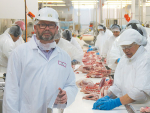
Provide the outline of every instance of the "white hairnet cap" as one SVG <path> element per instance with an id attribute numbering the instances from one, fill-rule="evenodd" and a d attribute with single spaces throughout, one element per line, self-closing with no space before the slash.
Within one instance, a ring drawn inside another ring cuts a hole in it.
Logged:
<path id="1" fill-rule="evenodd" d="M 119 45 L 129 45 L 133 43 L 134 42 L 139 45 L 146 46 L 147 42 L 147 41 L 146 37 L 141 35 L 137 30 L 132 29 L 128 29 L 126 30 L 120 35 L 120 39 L 118 41 Z"/>
<path id="2" fill-rule="evenodd" d="M 141 25 L 140 24 L 136 24 L 137 28 L 143 32 L 143 37 L 144 35 L 147 39 L 147 32 L 145 28 Z M 130 25 L 126 28 L 129 29 L 133 27 Z"/>
<path id="3" fill-rule="evenodd" d="M 98 26 L 98 29 L 103 29 L 103 27 L 102 26 Z"/>
<path id="4" fill-rule="evenodd" d="M 112 31 L 120 31 L 120 27 L 117 25 L 112 25 L 111 30 Z"/>
<path id="5" fill-rule="evenodd" d="M 132 23 L 141 24 L 139 20 L 130 20 L 127 25 L 128 27 L 128 24 Z"/>

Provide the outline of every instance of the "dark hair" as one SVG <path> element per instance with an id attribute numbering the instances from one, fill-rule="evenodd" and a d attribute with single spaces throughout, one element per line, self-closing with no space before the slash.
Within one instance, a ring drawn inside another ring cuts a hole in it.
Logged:
<path id="1" fill-rule="evenodd" d="M 130 25 L 133 27 L 131 28 L 137 30 L 143 37 L 143 33 L 142 30 L 137 27 L 136 23 L 131 23 L 126 26 L 128 27 Z"/>
<path id="2" fill-rule="evenodd" d="M 67 37 L 66 40 L 71 41 L 71 37 L 68 30 L 66 30 Z"/>
<path id="3" fill-rule="evenodd" d="M 18 37 L 20 34 L 20 28 L 17 24 L 16 27 L 17 25 L 17 30 L 15 30 L 14 35 L 14 37 Z"/>
<path id="4" fill-rule="evenodd" d="M 106 27 L 104 25 L 100 24 L 99 26 L 103 27 L 103 30 L 106 31 Z"/>

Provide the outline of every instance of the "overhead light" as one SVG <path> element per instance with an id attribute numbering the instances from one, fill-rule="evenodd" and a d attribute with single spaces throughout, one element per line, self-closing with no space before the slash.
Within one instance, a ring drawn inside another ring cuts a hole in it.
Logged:
<path id="1" fill-rule="evenodd" d="M 79 5 L 74 5 L 75 10 L 76 9 L 80 8 L 81 9 L 93 9 L 94 7 L 94 5 L 83 5 L 77 6 Z"/>
<path id="2" fill-rule="evenodd" d="M 43 6 L 67 6 L 64 4 L 43 4 Z"/>
<path id="3" fill-rule="evenodd" d="M 48 2 L 59 3 L 64 3 L 64 1 L 38 1 L 39 3 L 42 2 Z"/>
<path id="4" fill-rule="evenodd" d="M 77 3 L 79 2 L 80 4 L 80 2 L 85 3 L 92 3 L 90 2 L 95 3 L 100 1 L 72 1 L 70 2 Z"/>
<path id="5" fill-rule="evenodd" d="M 120 10 L 121 6 L 119 5 L 107 5 L 109 6 L 105 5 L 104 4 L 103 8 L 111 8 L 109 9 L 114 8 L 112 9 L 117 8 L 119 8 Z M 122 5 L 122 7 L 125 7 L 127 5 Z"/>
<path id="6" fill-rule="evenodd" d="M 74 5 L 93 5 L 97 3 L 95 3 L 71 3 Z"/>

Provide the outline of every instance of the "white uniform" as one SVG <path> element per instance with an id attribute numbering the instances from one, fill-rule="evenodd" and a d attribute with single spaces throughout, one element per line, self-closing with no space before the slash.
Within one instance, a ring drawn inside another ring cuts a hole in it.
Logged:
<path id="1" fill-rule="evenodd" d="M 19 45 L 24 43 L 24 41 L 22 37 L 20 35 L 19 39 L 15 42 L 16 47 L 19 46 Z M 7 33 L 9 32 L 10 28 L 7 28 L 4 33 L 8 34 Z"/>
<path id="2" fill-rule="evenodd" d="M 98 50 L 100 54 L 100 56 L 104 56 L 103 55 L 102 53 L 104 52 L 102 52 L 103 48 L 103 46 L 105 42 L 108 38 L 113 35 L 113 32 L 112 35 L 111 34 L 111 33 L 107 28 L 106 31 L 104 34 L 99 33 L 98 37 L 97 35 L 97 39 L 95 45 L 95 46 Z"/>
<path id="3" fill-rule="evenodd" d="M 13 41 L 11 37 L 8 33 L 5 33 L 1 35 L 0 38 L 0 72 L 5 73 L 6 73 L 7 67 L 8 59 L 13 49 L 15 49 L 16 45 L 15 47 L 15 42 Z"/>
<path id="4" fill-rule="evenodd" d="M 76 61 L 82 62 L 83 54 L 83 52 L 79 51 L 75 46 L 68 41 L 62 38 L 61 37 L 57 45 L 62 49 L 68 53 L 71 58 L 71 60 L 78 60 Z"/>
<path id="5" fill-rule="evenodd" d="M 109 54 L 111 49 L 114 42 L 117 37 L 115 37 L 114 35 L 110 37 L 105 41 L 103 48 L 102 54 L 105 58 L 106 56 L 107 62 L 108 65 L 109 61 Z"/>
<path id="6" fill-rule="evenodd" d="M 74 45 L 79 51 L 83 53 L 83 51 L 80 45 L 75 38 L 72 37 L 70 43 Z"/>
<path id="7" fill-rule="evenodd" d="M 122 57 L 124 54 L 123 50 L 122 49 L 118 43 L 118 41 L 120 37 L 117 37 L 112 46 L 110 50 L 108 59 L 109 63 L 108 61 L 108 67 L 109 67 L 114 70 L 116 69 L 117 65 L 116 63 L 115 63 L 117 59 Z"/>
<path id="8" fill-rule="evenodd" d="M 75 82 L 75 76 L 71 66 L 71 61 L 69 55 L 64 51 L 57 46 L 56 47 L 48 60 L 45 56 L 38 48 L 33 38 L 32 37 L 31 41 L 21 45 L 15 49 L 10 57 L 8 65 L 6 83 L 3 101 L 3 113 L 47 113 L 47 107 L 52 107 L 53 103 L 54 103 L 56 98 L 59 91 L 58 89 L 59 87 L 66 91 L 67 95 L 67 106 L 69 106 L 75 99 L 78 90 L 77 89 Z"/>
<path id="9" fill-rule="evenodd" d="M 123 95 L 128 94 L 130 98 L 137 101 L 142 103 L 146 101 L 150 95 L 150 75 L 149 77 L 150 71 L 150 57 L 148 53 L 143 46 L 140 46 L 138 50 L 136 52 L 131 58 L 127 58 L 126 55 L 123 55 L 123 56 L 118 64 L 118 65 L 115 72 L 114 78 L 114 82 L 113 86 L 110 87 L 110 90 L 118 97 L 125 96 Z"/>

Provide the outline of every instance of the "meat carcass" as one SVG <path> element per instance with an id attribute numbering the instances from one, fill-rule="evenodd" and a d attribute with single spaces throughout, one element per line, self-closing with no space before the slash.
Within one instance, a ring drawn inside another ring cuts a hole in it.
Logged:
<path id="1" fill-rule="evenodd" d="M 94 86 L 94 85 L 93 81 L 92 81 L 88 79 L 81 79 L 83 80 L 78 80 L 76 83 L 77 87 L 82 88 L 84 86 L 88 86 L 86 85 L 90 86 Z"/>
<path id="2" fill-rule="evenodd" d="M 91 100 L 95 100 L 96 102 L 99 98 L 99 95 L 95 93 L 91 93 L 93 94 L 89 94 L 83 97 L 82 99 Z"/>
<path id="3" fill-rule="evenodd" d="M 145 113 L 150 113 L 150 107 L 144 107 L 146 108 L 142 107 L 140 108 L 140 112 Z"/>

